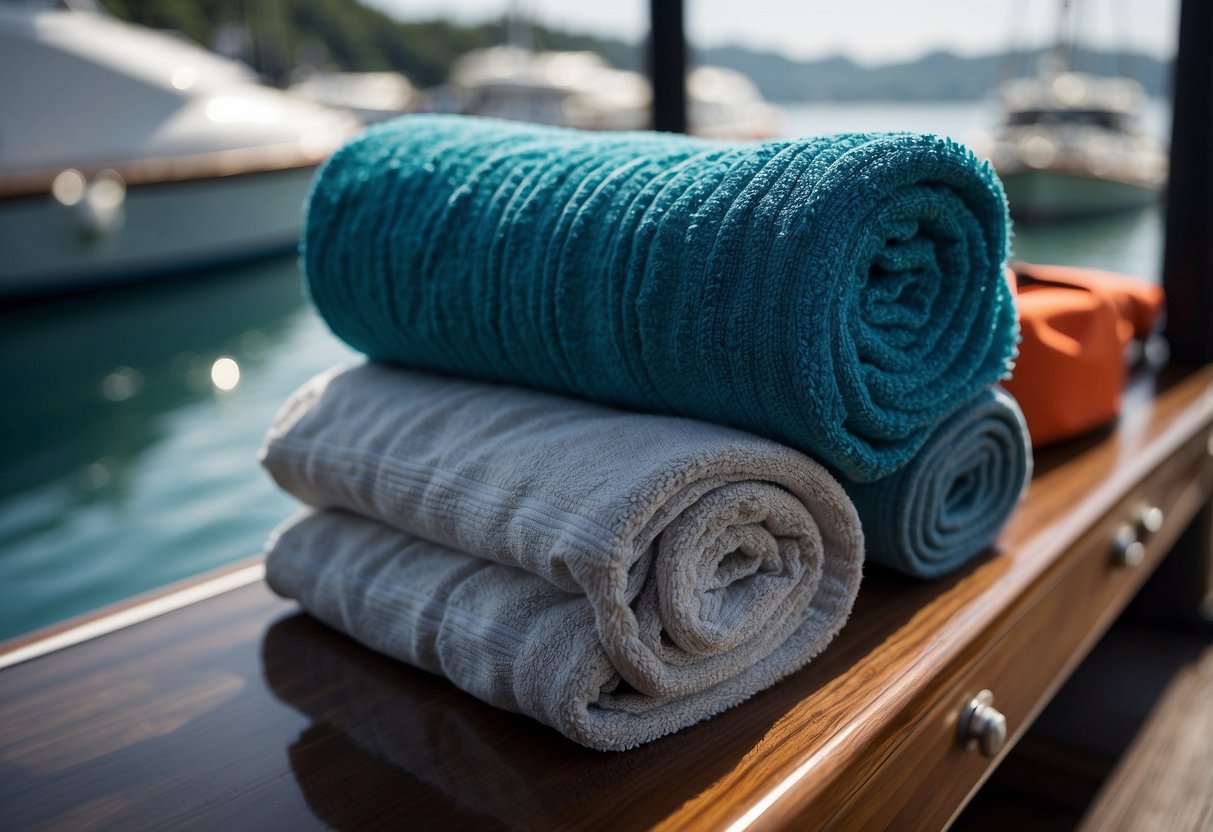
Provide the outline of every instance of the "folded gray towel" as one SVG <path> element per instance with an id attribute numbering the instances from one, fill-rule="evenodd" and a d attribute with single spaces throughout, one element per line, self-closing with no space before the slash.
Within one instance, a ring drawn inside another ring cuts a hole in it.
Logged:
<path id="1" fill-rule="evenodd" d="M 633 747 L 724 710 L 809 662 L 842 627 L 859 586 L 863 546 L 858 517 L 839 486 L 821 466 L 794 450 L 733 429 L 679 418 L 634 414 L 537 392 L 366 365 L 318 377 L 296 393 L 280 413 L 263 450 L 263 462 L 282 487 L 315 507 L 344 510 L 313 513 L 282 531 L 271 544 L 266 566 L 270 585 L 318 617 L 376 649 L 437 673 L 491 704 L 531 715 L 585 745 L 606 750 Z"/>

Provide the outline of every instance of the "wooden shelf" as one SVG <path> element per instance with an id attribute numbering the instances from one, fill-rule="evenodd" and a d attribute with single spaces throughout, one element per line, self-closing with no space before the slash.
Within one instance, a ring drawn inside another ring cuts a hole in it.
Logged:
<path id="1" fill-rule="evenodd" d="M 1040 455 L 1029 497 L 1000 537 L 998 552 L 943 580 L 921 585 L 870 569 L 851 620 L 838 639 L 811 666 L 722 716 L 629 753 L 605 754 L 584 750 L 531 720 L 493 710 L 441 680 L 378 656 L 309 619 L 256 583 L 0 671 L 0 799 L 7 823 L 17 827 L 94 825 L 151 827 L 187 824 L 203 828 L 590 828 L 781 827 L 795 821 L 809 828 L 929 828 L 945 826 L 999 761 L 963 750 L 954 735 L 958 710 L 975 691 L 989 687 L 1008 721 L 1011 746 L 1140 586 L 1213 491 L 1213 367 L 1136 379 L 1118 428 Z M 1108 556 L 1116 531 L 1146 504 L 1163 507 L 1166 519 L 1137 567 L 1115 567 Z"/>

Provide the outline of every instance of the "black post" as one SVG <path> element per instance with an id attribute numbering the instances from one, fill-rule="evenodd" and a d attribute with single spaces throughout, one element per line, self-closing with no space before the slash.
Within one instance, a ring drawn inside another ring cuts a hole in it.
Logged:
<path id="1" fill-rule="evenodd" d="M 1185 363 L 1213 362 L 1213 3 L 1208 0 L 1182 0 L 1173 85 L 1173 111 L 1163 279 L 1167 295 L 1167 336 L 1174 359 Z M 1164 562 L 1162 579 L 1165 592 L 1154 606 L 1180 615 L 1190 621 L 1203 620 L 1205 632 L 1213 625 L 1213 505 L 1205 505 Z"/>
<path id="2" fill-rule="evenodd" d="M 1202 363 L 1213 361 L 1213 4 L 1207 0 L 1182 0 L 1173 92 L 1173 114 L 1167 206 L 1166 239 L 1163 275 L 1167 296 L 1167 334 L 1173 356 L 1181 362 Z"/>
<path id="3" fill-rule="evenodd" d="M 650 35 L 648 41 L 648 65 L 652 88 L 652 122 L 654 130 L 681 133 L 687 132 L 687 96 L 686 92 L 687 52 L 684 27 L 683 0 L 650 0 Z"/>

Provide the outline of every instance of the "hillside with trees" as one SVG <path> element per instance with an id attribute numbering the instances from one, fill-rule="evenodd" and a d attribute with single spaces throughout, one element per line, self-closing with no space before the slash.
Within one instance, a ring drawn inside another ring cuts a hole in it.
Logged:
<path id="1" fill-rule="evenodd" d="M 469 51 L 506 43 L 508 27 L 505 19 L 470 25 L 441 21 L 403 22 L 353 0 L 100 0 L 117 17 L 153 27 L 176 30 L 202 44 L 244 59 L 270 82 L 285 83 L 297 65 L 349 71 L 396 70 L 422 88 L 443 84 L 456 60 Z M 972 57 L 935 52 L 914 61 L 869 67 L 840 56 L 801 62 L 776 53 L 731 46 L 693 52 L 693 61 L 736 69 L 750 77 L 769 100 L 787 102 L 825 100 L 973 100 L 988 94 L 999 80 L 1024 71 L 1044 50 Z M 1074 69 L 1135 76 L 1153 96 L 1169 90 L 1171 64 L 1143 54 L 1114 54 L 1078 49 L 1069 58 Z M 618 68 L 642 69 L 642 45 L 534 26 L 528 28 L 530 44 L 537 49 L 595 51 Z"/>
<path id="2" fill-rule="evenodd" d="M 247 33 L 247 43 L 216 51 L 235 52 L 268 80 L 283 83 L 300 60 L 346 71 L 396 70 L 422 88 L 443 83 L 457 58 L 472 50 L 503 44 L 507 38 L 505 20 L 467 26 L 446 21 L 403 22 L 353 0 L 202 0 L 100 0 L 103 7 L 117 17 L 155 28 L 175 30 L 209 48 L 221 47 L 235 29 Z M 561 32 L 534 26 L 531 38 L 536 49 L 589 50 L 600 53 L 613 65 L 626 68 L 641 68 L 638 45 Z"/>

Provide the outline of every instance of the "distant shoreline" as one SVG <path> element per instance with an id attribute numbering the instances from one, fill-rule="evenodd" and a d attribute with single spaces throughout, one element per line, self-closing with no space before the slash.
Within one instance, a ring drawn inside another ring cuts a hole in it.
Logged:
<path id="1" fill-rule="evenodd" d="M 768 99 L 768 103 L 777 107 L 798 107 L 817 104 L 824 104 L 832 106 L 844 106 L 853 104 L 857 106 L 891 105 L 909 108 L 920 105 L 947 104 L 975 104 L 993 100 L 992 93 L 975 97 L 953 97 L 939 98 L 917 97 L 909 99 L 902 97 L 879 97 L 833 98 Z M 1170 104 L 1170 95 L 1164 91 L 1147 95 L 1147 100 L 1152 103 L 1161 104 Z"/>
<path id="2" fill-rule="evenodd" d="M 282 5 L 273 26 L 258 25 L 258 20 L 232 20 L 229 6 L 219 0 L 202 0 L 195 4 L 156 0 L 131 5 L 120 0 L 100 0 L 114 15 L 145 25 L 175 30 L 210 48 L 226 43 L 225 54 L 246 61 L 266 79 L 285 85 L 300 69 L 350 71 L 392 70 L 404 74 L 418 88 L 444 85 L 456 60 L 470 51 L 510 43 L 511 29 L 503 19 L 472 24 L 447 20 L 399 20 L 362 3 L 339 0 L 302 0 Z M 842 56 L 799 61 L 779 53 L 729 45 L 690 50 L 692 63 L 725 67 L 749 77 L 768 101 L 790 103 L 857 101 L 920 102 L 978 100 L 990 94 L 1001 80 L 1025 74 L 1048 49 L 1038 48 L 968 57 L 937 50 L 914 60 L 871 66 Z M 1168 93 L 1173 61 L 1138 52 L 1106 52 L 1078 46 L 1067 55 L 1071 67 L 1078 71 L 1128 76 L 1139 80 L 1151 97 Z M 526 27 L 530 47 L 538 50 L 595 52 L 616 68 L 643 71 L 644 55 L 642 44 L 534 26 Z"/>

